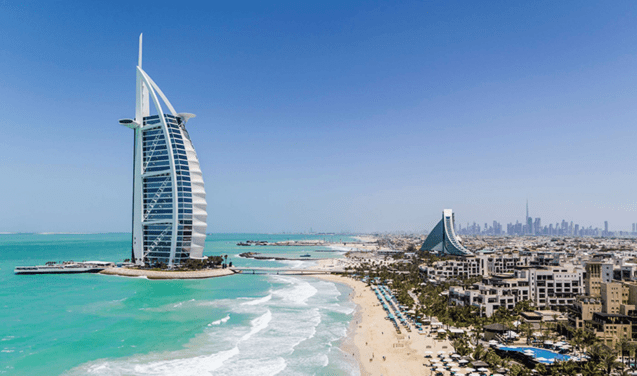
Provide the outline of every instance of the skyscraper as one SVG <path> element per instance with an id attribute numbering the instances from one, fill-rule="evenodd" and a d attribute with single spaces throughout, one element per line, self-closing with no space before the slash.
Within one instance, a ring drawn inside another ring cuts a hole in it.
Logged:
<path id="1" fill-rule="evenodd" d="M 526 202 L 526 223 L 525 221 L 526 229 L 526 234 L 529 235 L 533 235 L 534 233 L 533 221 L 531 217 L 529 216 L 528 203 L 528 199 Z"/>
<path id="2" fill-rule="evenodd" d="M 139 265 L 155 265 L 163 263 L 170 267 L 180 264 L 190 258 L 202 258 L 206 234 L 207 206 L 202 175 L 197 156 L 185 126 L 188 120 L 196 115 L 185 113 L 177 113 L 165 95 L 142 68 L 142 37 L 140 34 L 136 86 L 136 106 L 135 119 L 123 119 L 118 122 L 134 130 L 134 152 L 132 261 Z M 150 108 L 151 100 L 156 114 L 151 115 Z M 163 109 L 160 99 L 167 109 L 168 113 Z"/>

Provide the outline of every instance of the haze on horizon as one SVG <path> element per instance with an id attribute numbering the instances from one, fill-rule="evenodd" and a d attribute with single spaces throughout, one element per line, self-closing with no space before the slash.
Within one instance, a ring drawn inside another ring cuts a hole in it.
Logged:
<path id="1" fill-rule="evenodd" d="M 541 217 L 544 225 L 564 220 L 600 228 L 607 219 L 611 230 L 629 230 L 637 220 L 636 177 L 637 3 L 631 2 L 398 2 L 238 2 L 226 3 L 111 2 L 100 4 L 35 1 L 0 5 L 0 68 L 3 73 L 0 97 L 4 110 L 1 143 L 0 232 L 130 232 L 133 134 L 116 120 L 134 116 L 135 74 L 138 34 L 144 32 L 144 67 L 179 111 L 198 115 L 187 124 L 205 176 L 208 206 L 208 232 L 405 231 L 428 231 L 439 220 L 443 209 L 452 207 L 460 224 L 523 221 L 528 198 L 531 217 Z"/>

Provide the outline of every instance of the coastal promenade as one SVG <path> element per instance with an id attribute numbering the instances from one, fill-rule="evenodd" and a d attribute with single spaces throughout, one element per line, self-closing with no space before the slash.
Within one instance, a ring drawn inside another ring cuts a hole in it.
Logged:
<path id="1" fill-rule="evenodd" d="M 233 275 L 237 273 L 230 268 L 222 269 L 212 269 L 192 271 L 162 271 L 125 268 L 107 268 L 98 274 L 132 277 L 145 277 L 149 279 L 199 279 L 212 278 Z"/>

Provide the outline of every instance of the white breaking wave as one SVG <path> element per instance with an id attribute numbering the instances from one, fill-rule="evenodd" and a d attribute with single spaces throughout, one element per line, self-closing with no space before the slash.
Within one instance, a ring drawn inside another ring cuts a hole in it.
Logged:
<path id="1" fill-rule="evenodd" d="M 306 305 L 308 299 L 316 294 L 318 290 L 306 281 L 299 278 L 276 276 L 275 279 L 292 285 L 292 288 L 283 288 L 272 293 L 290 302 Z"/>
<path id="2" fill-rule="evenodd" d="M 253 300 L 246 302 L 242 303 L 242 305 L 249 305 L 247 306 L 256 305 L 262 304 L 267 302 L 272 299 L 272 295 L 270 292 L 270 294 L 264 297 Z"/>
<path id="3" fill-rule="evenodd" d="M 252 327 L 250 332 L 241 337 L 241 341 L 246 341 L 255 334 L 259 332 L 267 327 L 272 318 L 271 310 L 268 310 L 265 314 L 251 321 Z"/>
<path id="4" fill-rule="evenodd" d="M 212 322 L 213 323 L 208 324 L 208 326 L 217 325 L 221 325 L 222 323 L 226 323 L 230 318 L 230 316 L 228 314 L 227 316 L 223 318 Z"/>

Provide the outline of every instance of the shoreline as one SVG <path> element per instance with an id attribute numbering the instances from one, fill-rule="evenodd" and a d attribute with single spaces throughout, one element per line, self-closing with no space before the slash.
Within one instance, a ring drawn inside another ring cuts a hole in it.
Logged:
<path id="1" fill-rule="evenodd" d="M 213 269 L 194 271 L 162 271 L 146 270 L 122 268 L 108 268 L 98 273 L 98 274 L 107 275 L 112 275 L 128 277 L 145 277 L 151 280 L 162 280 L 185 279 L 201 279 L 221 277 L 238 274 L 229 268 L 223 269 Z"/>
<path id="2" fill-rule="evenodd" d="M 425 357 L 425 351 L 432 351 L 435 355 L 438 351 L 453 352 L 453 347 L 448 340 L 440 341 L 426 335 L 420 334 L 415 331 L 398 334 L 390 321 L 385 319 L 386 313 L 382 308 L 373 292 L 362 282 L 350 278 L 337 275 L 315 275 L 314 278 L 347 285 L 353 290 L 350 300 L 356 304 L 356 310 L 352 318 L 346 339 L 342 342 L 341 349 L 346 355 L 353 354 L 358 361 L 361 375 L 366 376 L 419 375 L 426 374 L 431 371 L 425 365 L 430 363 Z"/>

